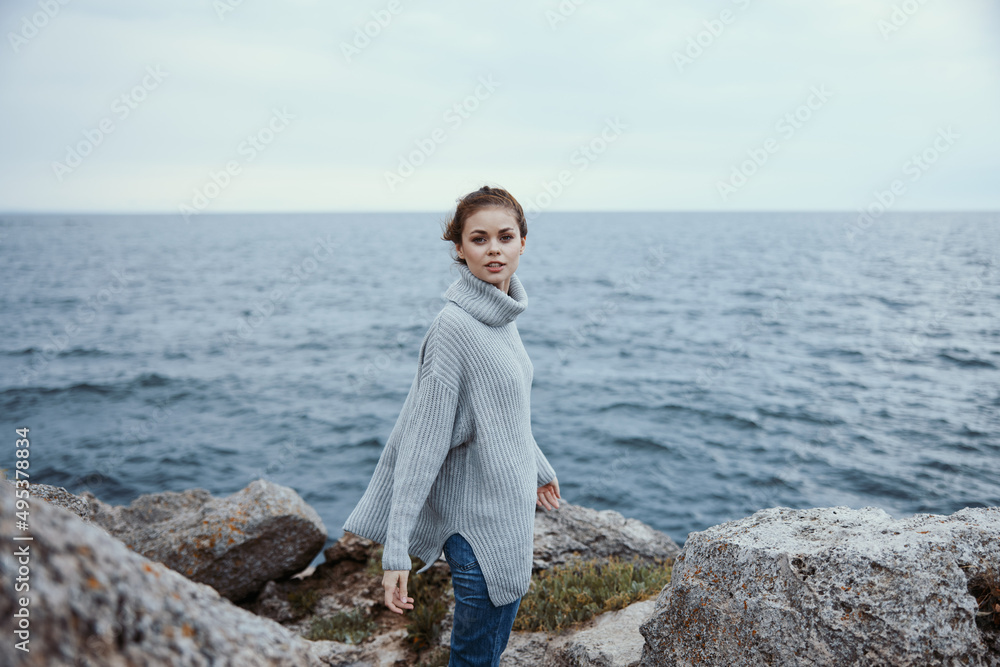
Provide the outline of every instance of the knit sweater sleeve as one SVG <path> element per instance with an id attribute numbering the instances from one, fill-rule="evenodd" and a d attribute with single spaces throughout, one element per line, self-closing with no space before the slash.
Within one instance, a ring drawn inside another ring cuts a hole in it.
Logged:
<path id="1" fill-rule="evenodd" d="M 399 441 L 394 470 L 392 498 L 382 559 L 383 570 L 411 570 L 412 564 L 408 550 L 416 520 L 443 463 L 450 449 L 458 403 L 458 388 L 455 384 L 457 360 L 454 350 L 436 329 L 432 329 L 425 339 L 421 354 L 420 375 L 411 411 Z"/>
<path id="2" fill-rule="evenodd" d="M 532 435 L 532 441 L 534 445 L 535 455 L 537 467 L 537 486 L 541 487 L 550 482 L 556 477 L 556 473 L 543 453 Z"/>

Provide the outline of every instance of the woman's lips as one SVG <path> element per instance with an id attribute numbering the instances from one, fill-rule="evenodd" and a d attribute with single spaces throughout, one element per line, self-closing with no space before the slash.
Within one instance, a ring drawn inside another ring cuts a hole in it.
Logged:
<path id="1" fill-rule="evenodd" d="M 499 272 L 503 270 L 505 266 L 504 264 L 500 264 L 500 265 L 495 267 L 493 266 L 487 265 L 486 268 L 491 272 L 495 272 L 493 273 Z"/>

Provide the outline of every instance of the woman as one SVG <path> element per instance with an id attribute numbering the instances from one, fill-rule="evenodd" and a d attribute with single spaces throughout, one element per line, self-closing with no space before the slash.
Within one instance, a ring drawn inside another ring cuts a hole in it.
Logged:
<path id="1" fill-rule="evenodd" d="M 535 505 L 556 509 L 560 495 L 555 472 L 533 438 L 530 425 L 530 392 L 533 370 L 514 321 L 529 303 L 525 291 L 515 273 L 526 242 L 527 226 L 522 207 L 505 189 L 484 187 L 461 198 L 442 238 L 454 244 L 460 276 L 445 292 L 446 303 L 431 324 L 420 346 L 417 371 L 401 412 L 381 454 L 368 488 L 342 528 L 383 544 L 385 605 L 397 614 L 413 607 L 413 597 L 407 597 L 407 579 L 412 565 L 409 554 L 414 553 L 426 563 L 416 574 L 424 573 L 442 553 L 450 566 L 456 601 L 449 665 L 497 665 L 507 642 L 519 604 L 531 581 Z"/>

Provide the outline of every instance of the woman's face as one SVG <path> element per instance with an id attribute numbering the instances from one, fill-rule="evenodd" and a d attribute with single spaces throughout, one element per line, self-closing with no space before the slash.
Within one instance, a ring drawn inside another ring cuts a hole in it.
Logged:
<path id="1" fill-rule="evenodd" d="M 507 294 L 511 277 L 517 268 L 520 256 L 525 245 L 525 239 L 521 237 L 517 221 L 508 211 L 498 208 L 486 208 L 478 211 L 465 220 L 461 244 L 455 244 L 458 256 L 464 259 L 473 275 L 493 284 Z"/>

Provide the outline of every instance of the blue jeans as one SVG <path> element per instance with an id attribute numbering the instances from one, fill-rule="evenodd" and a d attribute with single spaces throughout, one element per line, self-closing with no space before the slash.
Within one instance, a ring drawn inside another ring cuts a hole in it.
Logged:
<path id="1" fill-rule="evenodd" d="M 521 599 L 499 607 L 494 606 L 488 596 L 487 586 L 480 566 L 468 541 L 458 533 L 454 533 L 444 543 L 444 555 L 450 566 L 454 593 L 456 601 L 451 639 L 451 651 L 448 667 L 496 667 L 506 646 Z"/>

